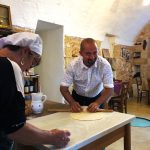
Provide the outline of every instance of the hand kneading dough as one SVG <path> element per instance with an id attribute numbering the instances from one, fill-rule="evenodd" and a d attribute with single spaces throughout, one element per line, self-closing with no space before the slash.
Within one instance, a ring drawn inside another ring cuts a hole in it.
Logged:
<path id="1" fill-rule="evenodd" d="M 103 118 L 108 116 L 109 115 L 107 111 L 107 113 L 100 112 L 90 113 L 92 112 L 82 111 L 84 112 L 77 113 L 73 113 L 69 114 L 72 116 L 70 117 L 77 120 L 90 121 L 95 120 L 99 120 Z"/>

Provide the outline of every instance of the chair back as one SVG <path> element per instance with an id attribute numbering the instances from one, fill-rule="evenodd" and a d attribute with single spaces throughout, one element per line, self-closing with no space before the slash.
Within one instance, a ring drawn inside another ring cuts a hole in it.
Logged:
<path id="1" fill-rule="evenodd" d="M 140 101 L 141 101 L 142 94 L 141 96 L 142 90 L 142 80 L 140 76 L 139 76 L 135 78 L 137 87 L 137 102 Z"/>
<path id="2" fill-rule="evenodd" d="M 122 82 L 122 87 L 121 94 L 122 100 L 125 106 L 127 103 L 128 96 L 129 82 Z"/>
<path id="3" fill-rule="evenodd" d="M 148 89 L 150 92 L 150 78 L 147 79 L 148 85 Z"/>
<path id="4" fill-rule="evenodd" d="M 115 97 L 112 97 L 110 100 L 110 106 L 113 110 L 117 111 L 122 112 L 125 110 L 125 113 L 127 113 L 127 104 L 128 94 L 129 82 L 121 82 L 121 94 Z"/>
<path id="5" fill-rule="evenodd" d="M 119 96 L 120 95 L 121 95 L 122 84 L 122 80 L 114 80 L 114 93 Z"/>
<path id="6" fill-rule="evenodd" d="M 138 91 L 142 90 L 142 80 L 140 76 L 135 78 L 136 82 L 137 88 Z"/>
<path id="7" fill-rule="evenodd" d="M 143 89 L 142 78 L 139 76 L 135 78 L 137 86 L 137 102 L 141 102 L 142 98 L 142 97 L 146 96 L 147 97 L 148 105 L 150 103 L 149 96 L 149 90 L 148 90 L 144 88 Z"/>

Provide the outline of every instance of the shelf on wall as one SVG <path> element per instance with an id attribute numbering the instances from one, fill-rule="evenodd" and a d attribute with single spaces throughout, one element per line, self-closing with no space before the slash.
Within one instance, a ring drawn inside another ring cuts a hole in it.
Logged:
<path id="1" fill-rule="evenodd" d="M 33 74 L 35 75 L 24 75 L 25 83 L 27 83 L 23 86 L 25 87 L 26 84 L 25 92 L 25 94 L 27 97 L 33 92 L 39 92 L 40 91 L 39 87 L 40 89 L 39 84 L 39 75 L 37 74 Z M 32 90 L 30 90 L 30 85 L 32 88 Z"/>
<path id="2" fill-rule="evenodd" d="M 141 45 L 134 45 L 134 49 L 133 52 L 139 52 L 143 51 L 143 46 Z"/>
<path id="3" fill-rule="evenodd" d="M 0 38 L 3 37 L 7 36 L 14 33 L 15 32 L 10 29 L 4 28 L 0 28 Z"/>
<path id="4" fill-rule="evenodd" d="M 133 61 L 133 65 L 136 65 L 147 64 L 147 59 L 143 58 L 134 58 Z"/>
<path id="5" fill-rule="evenodd" d="M 133 59 L 140 58 L 141 58 L 141 52 L 134 52 L 133 55 Z"/>

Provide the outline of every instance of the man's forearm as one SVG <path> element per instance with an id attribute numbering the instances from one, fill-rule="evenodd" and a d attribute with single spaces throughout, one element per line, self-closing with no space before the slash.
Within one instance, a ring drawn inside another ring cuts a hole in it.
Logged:
<path id="1" fill-rule="evenodd" d="M 68 103 L 70 104 L 74 102 L 75 101 L 69 91 L 68 87 L 62 86 L 60 86 L 60 91 L 63 96 Z"/>
<path id="2" fill-rule="evenodd" d="M 64 147 L 69 141 L 70 132 L 66 130 L 53 129 L 51 130 L 43 130 L 36 127 L 28 123 L 26 123 L 23 127 L 12 133 L 8 134 L 8 137 L 13 140 L 14 140 L 19 143 L 21 143 L 25 145 L 29 145 L 44 144 L 49 144 L 54 145 L 59 148 L 60 147 Z"/>
<path id="3" fill-rule="evenodd" d="M 101 95 L 95 102 L 98 102 L 96 103 L 101 104 L 105 102 L 109 99 L 113 92 L 113 88 L 105 88 Z"/>
<path id="4" fill-rule="evenodd" d="M 46 131 L 36 128 L 38 127 L 33 126 L 30 124 L 26 123 L 23 127 L 15 132 L 12 133 L 8 135 L 9 138 L 14 140 L 18 142 L 19 143 L 21 143 L 27 145 L 40 144 L 44 143 L 45 145 L 47 142 L 47 145 L 49 141 L 50 143 L 50 139 L 45 139 L 50 137 L 48 133 L 48 131 Z"/>

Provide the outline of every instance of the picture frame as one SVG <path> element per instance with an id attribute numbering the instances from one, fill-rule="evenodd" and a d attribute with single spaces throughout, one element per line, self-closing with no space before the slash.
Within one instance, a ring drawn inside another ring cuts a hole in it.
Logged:
<path id="1" fill-rule="evenodd" d="M 10 14 L 10 6 L 8 6 L 0 4 L 0 29 L 12 29 L 11 12 Z"/>
<path id="2" fill-rule="evenodd" d="M 121 54 L 122 58 L 123 58 L 127 61 L 129 61 L 131 56 L 131 55 L 127 49 L 126 48 L 122 48 L 121 50 Z"/>
<path id="3" fill-rule="evenodd" d="M 110 58 L 110 54 L 109 49 L 102 49 L 102 53 L 104 58 Z"/>

